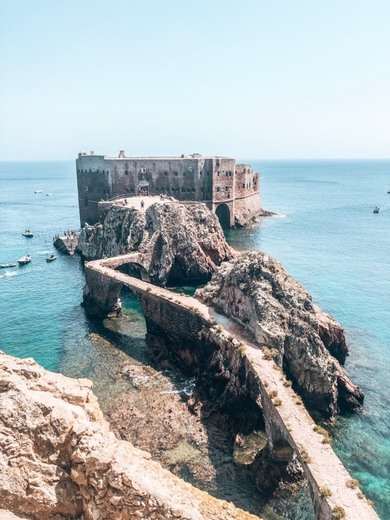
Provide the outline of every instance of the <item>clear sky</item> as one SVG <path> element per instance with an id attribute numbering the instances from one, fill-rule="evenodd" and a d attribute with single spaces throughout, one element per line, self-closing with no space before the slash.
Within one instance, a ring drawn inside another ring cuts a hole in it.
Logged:
<path id="1" fill-rule="evenodd" d="M 73 159 L 81 149 L 114 156 L 122 148 L 128 155 L 176 155 L 195 152 L 244 158 L 390 158 L 390 0 L 37 0 L 0 0 L 0 160 Z"/>

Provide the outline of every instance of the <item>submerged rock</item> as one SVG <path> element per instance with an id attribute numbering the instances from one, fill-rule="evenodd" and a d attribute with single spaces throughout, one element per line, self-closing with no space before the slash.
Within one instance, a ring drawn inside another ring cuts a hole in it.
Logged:
<path id="1" fill-rule="evenodd" d="M 137 449 L 128 442 L 118 440 L 110 430 L 108 423 L 104 420 L 96 399 L 91 390 L 91 381 L 73 379 L 46 371 L 31 359 L 21 360 L 0 353 L 0 488 L 1 518 L 28 518 L 33 520 L 88 519 L 118 519 L 146 518 L 151 520 L 168 519 L 205 520 L 249 520 L 258 518 L 239 509 L 224 501 L 218 500 L 182 481 L 151 460 L 149 453 Z"/>
<path id="2" fill-rule="evenodd" d="M 226 262 L 216 271 L 211 280 L 204 288 L 197 291 L 197 296 L 207 303 L 244 326 L 254 337 L 258 345 L 269 352 L 292 380 L 303 396 L 309 408 L 331 417 L 341 409 L 354 409 L 360 406 L 364 398 L 362 391 L 347 378 L 340 363 L 344 361 L 348 350 L 342 328 L 332 317 L 322 312 L 312 301 L 311 297 L 299 283 L 292 279 L 281 265 L 264 253 L 256 252 L 239 253 L 231 262 Z"/>
<path id="3" fill-rule="evenodd" d="M 123 207 L 113 207 L 107 214 L 103 223 L 83 228 L 80 234 L 79 249 L 82 255 L 88 260 L 115 256 L 133 252 L 141 252 L 146 258 L 146 262 L 149 266 L 148 273 L 151 281 L 159 285 L 171 285 L 185 283 L 201 283 L 209 280 L 216 267 L 224 261 L 232 258 L 235 254 L 225 240 L 218 218 L 204 204 L 198 203 L 181 204 L 174 201 L 155 202 L 145 210 Z"/>

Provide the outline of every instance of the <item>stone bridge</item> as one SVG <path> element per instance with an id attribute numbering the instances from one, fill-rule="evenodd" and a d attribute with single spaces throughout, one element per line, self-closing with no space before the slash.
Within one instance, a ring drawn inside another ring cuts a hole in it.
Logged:
<path id="1" fill-rule="evenodd" d="M 178 294 L 115 270 L 119 267 L 132 262 L 144 268 L 142 255 L 137 253 L 85 263 L 86 285 L 84 291 L 84 305 L 88 314 L 102 317 L 119 312 L 118 297 L 123 286 L 127 286 L 139 299 L 144 313 L 148 336 L 158 338 L 159 346 L 164 345 L 178 361 L 193 370 L 213 371 L 209 360 L 215 353 L 232 368 L 227 386 L 245 388 L 248 395 L 262 410 L 270 450 L 276 458 L 298 459 L 307 479 L 317 520 L 330 520 L 337 517 L 349 520 L 378 520 L 378 516 L 359 490 L 350 487 L 351 477 L 329 444 L 324 442 L 323 434 L 315 432 L 315 423 L 292 388 L 284 384 L 286 380 L 273 361 L 265 358 L 262 350 L 249 339 L 239 325 L 218 314 L 212 309 L 194 298 Z M 345 516 L 332 516 L 332 512 L 339 505 L 345 512 Z"/>

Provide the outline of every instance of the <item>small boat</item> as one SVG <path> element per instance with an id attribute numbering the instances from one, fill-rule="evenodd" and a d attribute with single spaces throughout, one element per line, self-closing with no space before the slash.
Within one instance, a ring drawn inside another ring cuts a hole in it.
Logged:
<path id="1" fill-rule="evenodd" d="M 14 263 L 1 263 L 0 266 L 0 268 L 7 268 L 14 267 L 18 264 Z"/>
<path id="2" fill-rule="evenodd" d="M 33 236 L 33 234 L 30 229 L 25 229 L 24 233 L 23 231 L 22 234 L 22 235 L 28 238 L 32 238 Z"/>
<path id="3" fill-rule="evenodd" d="M 46 196 L 51 196 L 53 194 L 49 193 L 46 193 Z"/>
<path id="4" fill-rule="evenodd" d="M 32 259 L 31 255 L 27 255 L 18 259 L 17 261 L 20 265 L 24 265 L 29 263 L 31 260 Z"/>
<path id="5" fill-rule="evenodd" d="M 373 213 L 374 213 L 378 214 L 380 209 L 379 207 L 375 207 L 373 211 Z"/>
<path id="6" fill-rule="evenodd" d="M 47 262 L 51 262 L 57 259 L 57 257 L 53 254 L 52 254 L 48 256 L 47 255 L 46 260 Z"/>
<path id="7" fill-rule="evenodd" d="M 43 190 L 35 190 L 34 193 L 38 194 L 39 193 L 43 193 Z"/>

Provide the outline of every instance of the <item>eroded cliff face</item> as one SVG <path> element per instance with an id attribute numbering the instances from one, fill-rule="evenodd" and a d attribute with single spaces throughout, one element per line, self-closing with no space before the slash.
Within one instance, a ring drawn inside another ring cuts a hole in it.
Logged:
<path id="1" fill-rule="evenodd" d="M 133 518 L 207 520 L 249 520 L 258 518 L 236 508 L 232 504 L 218 500 L 182 481 L 151 460 L 149 454 L 133 447 L 130 443 L 116 439 L 103 418 L 89 381 L 72 379 L 46 371 L 31 359 L 21 360 L 0 353 L 0 501 L 4 517 L 14 518 L 13 514 L 36 520 L 82 519 L 87 520 L 105 519 L 128 520 Z"/>
<path id="2" fill-rule="evenodd" d="M 173 201 L 163 201 L 152 204 L 145 210 L 123 207 L 113 207 L 107 214 L 102 224 L 84 228 L 80 235 L 79 248 L 85 259 L 97 259 L 135 252 L 143 252 L 150 280 L 159 285 L 189 283 L 201 283 L 209 280 L 216 267 L 224 261 L 232 258 L 235 254 L 226 242 L 218 219 L 204 204 L 196 203 L 181 204 Z"/>
<path id="3" fill-rule="evenodd" d="M 363 402 L 363 392 L 347 378 L 339 361 L 343 362 L 348 351 L 342 328 L 331 316 L 327 315 L 314 305 L 311 298 L 301 285 L 290 277 L 281 265 L 264 253 L 256 252 L 239 253 L 232 261 L 224 263 L 213 276 L 211 281 L 202 289 L 197 291 L 197 296 L 246 327 L 261 347 L 268 350 L 278 364 L 294 382 L 310 408 L 331 417 L 341 409 L 355 409 Z"/>

